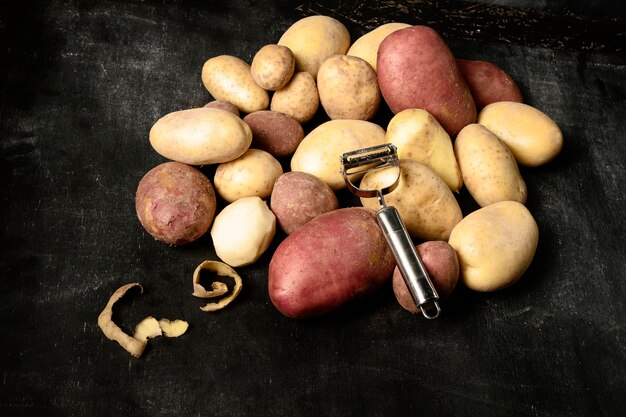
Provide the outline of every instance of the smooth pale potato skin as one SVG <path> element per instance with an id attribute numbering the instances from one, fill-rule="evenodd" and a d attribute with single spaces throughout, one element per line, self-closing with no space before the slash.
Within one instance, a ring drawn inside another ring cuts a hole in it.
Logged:
<path id="1" fill-rule="evenodd" d="M 470 124 L 460 131 L 454 143 L 454 148 L 463 177 L 464 184 L 475 201 L 482 207 L 498 202 L 510 200 L 525 204 L 527 197 L 527 187 L 520 173 L 517 162 L 508 147 L 496 135 L 480 124 Z"/>
<path id="2" fill-rule="evenodd" d="M 271 194 L 275 182 L 278 177 L 283 174 L 282 166 L 279 161 L 267 152 L 257 149 L 250 148 L 241 156 L 235 160 L 220 164 L 217 168 L 215 173 L 214 180 L 215 189 L 224 200 L 231 203 L 241 198 L 246 197 L 258 196 L 262 199 L 268 198 Z"/>
<path id="3" fill-rule="evenodd" d="M 346 55 L 335 55 L 323 62 L 318 71 L 317 83 L 320 102 L 330 119 L 348 119 L 371 120 L 376 114 L 380 105 L 381 97 L 375 70 L 367 62 L 360 58 Z"/>
<path id="4" fill-rule="evenodd" d="M 216 217 L 210 232 L 217 256 L 224 262 L 233 267 L 246 266 L 257 261 L 270 245 L 275 235 L 276 227 L 276 218 L 263 200 L 258 197 L 244 197 L 226 206 Z"/>
<path id="5" fill-rule="evenodd" d="M 366 33 L 353 42 L 346 54 L 347 55 L 359 57 L 365 60 L 376 70 L 378 49 L 383 39 L 391 33 L 397 30 L 406 28 L 411 26 L 410 24 L 395 22 L 391 22 L 379 26 L 371 31 Z"/>
<path id="6" fill-rule="evenodd" d="M 396 145 L 399 159 L 409 159 L 426 165 L 438 174 L 446 183 L 452 191 L 456 192 L 462 187 L 463 183 L 461 172 L 456 159 L 451 138 L 435 118 L 424 109 L 406 109 L 393 116 L 388 125 L 386 132 L 386 142 Z"/>
<path id="7" fill-rule="evenodd" d="M 251 64 L 251 73 L 256 83 L 264 89 L 272 91 L 282 88 L 291 78 L 295 69 L 295 59 L 293 54 L 288 47 L 274 44 L 269 44 L 261 48 L 255 55 Z"/>
<path id="8" fill-rule="evenodd" d="M 372 122 L 360 120 L 347 120 L 339 119 L 325 122 L 306 135 L 298 147 L 291 160 L 291 170 L 306 172 L 319 178 L 331 187 L 335 191 L 345 188 L 346 186 L 342 173 L 341 155 L 346 152 L 383 144 L 385 137 L 385 132 L 383 128 Z"/>
<path id="9" fill-rule="evenodd" d="M 302 124 L 309 122 L 315 115 L 319 107 L 319 96 L 316 83 L 312 76 L 307 72 L 299 72 L 294 74 L 289 82 L 282 88 L 278 90 L 273 94 L 270 105 L 270 110 L 283 113 L 295 119 Z"/>
<path id="10" fill-rule="evenodd" d="M 529 211 L 523 204 L 513 201 L 503 201 L 479 209 L 469 214 L 455 227 L 450 236 L 449 243 L 455 250 L 459 258 L 461 282 L 468 288 L 476 291 L 487 292 L 499 290 L 507 287 L 518 281 L 530 264 L 534 256 L 538 243 L 539 234 L 537 224 Z"/>
<path id="11" fill-rule="evenodd" d="M 142 225 L 151 236 L 160 241 L 172 245 L 182 245 L 195 241 L 207 232 L 214 218 L 216 207 L 216 197 L 210 181 L 202 172 L 188 165 L 176 162 L 166 162 L 152 169 L 140 180 L 136 193 L 135 205 L 137 215 Z"/>
<path id="12" fill-rule="evenodd" d="M 410 235 L 416 239 L 425 240 L 447 240 L 452 230 L 462 218 L 462 213 L 457 201 L 449 188 L 437 174 L 425 165 L 409 160 L 400 160 L 400 176 L 399 181 L 395 189 L 384 196 L 387 205 L 395 206 Z M 371 190 L 381 189 L 392 184 L 397 175 L 397 168 L 385 168 L 368 172 L 361 181 L 360 188 Z M 360 198 L 362 206 L 375 210 L 380 208 L 377 198 Z"/>
<path id="13" fill-rule="evenodd" d="M 286 234 L 292 233 L 319 215 L 339 208 L 337 197 L 329 186 L 318 178 L 308 173 L 291 171 L 283 174 L 276 181 L 271 196 L 270 207 L 276 216 L 279 225 Z"/>
<path id="14" fill-rule="evenodd" d="M 192 165 L 203 165 L 226 162 L 241 156 L 249 147 L 252 141 L 252 133 L 248 125 L 232 113 L 225 110 L 213 108 L 198 108 L 172 112 L 159 119 L 150 130 L 149 139 L 152 146 L 159 154 L 168 159 Z"/>
<path id="15" fill-rule="evenodd" d="M 248 124 L 252 131 L 253 137 L 252 146 L 265 151 L 277 158 L 285 157 L 293 154 L 304 137 L 304 131 L 301 124 L 293 118 L 283 113 L 267 110 L 247 114 L 243 120 Z"/>
<path id="16" fill-rule="evenodd" d="M 520 165 L 531 167 L 543 165 L 555 158 L 561 151 L 563 144 L 563 137 L 560 128 L 549 116 L 537 109 L 527 104 L 515 102 L 499 102 L 488 105 L 479 112 L 477 122 L 487 128 L 499 137 L 509 148 Z"/>
<path id="17" fill-rule="evenodd" d="M 454 137 L 465 125 L 475 122 L 476 108 L 471 93 L 462 76 L 454 56 L 444 41 L 437 32 L 426 26 L 413 26 L 392 32 L 381 43 L 378 51 L 377 68 L 379 86 L 383 97 L 393 113 L 397 113 L 408 108 L 423 108 L 434 116 L 448 133 Z"/>
<path id="18" fill-rule="evenodd" d="M 240 113 L 238 108 L 236 106 L 229 102 L 224 100 L 213 100 L 204 105 L 205 108 L 216 108 L 228 111 L 232 113 L 238 117 L 240 117 Z"/>
<path id="19" fill-rule="evenodd" d="M 443 301 L 455 290 L 459 277 L 459 262 L 455 250 L 447 242 L 441 241 L 427 241 L 416 246 L 416 250 L 432 282 L 439 297 L 439 302 Z M 405 309 L 415 314 L 420 313 L 421 309 L 415 304 L 403 277 L 398 267 L 395 267 L 392 279 L 392 286 L 394 294 L 399 304 Z"/>
<path id="20" fill-rule="evenodd" d="M 331 311 L 348 302 L 372 293 L 390 280 L 395 264 L 395 260 L 372 211 L 361 207 L 344 208 L 323 214 L 315 218 L 287 237 L 277 248 L 270 262 L 268 288 L 271 301 L 276 308 L 286 316 L 294 318 L 305 318 L 320 315 Z"/>
<path id="21" fill-rule="evenodd" d="M 465 81 L 471 92 L 477 108 L 481 109 L 487 105 L 495 102 L 506 101 L 523 102 L 523 97 L 519 88 L 513 79 L 504 71 L 494 64 L 486 61 L 457 59 L 457 63 Z"/>
<path id="22" fill-rule="evenodd" d="M 347 29 L 340 21 L 328 16 L 318 15 L 306 17 L 295 22 L 287 29 L 278 41 L 278 45 L 286 46 L 291 50 L 295 58 L 296 72 L 307 72 L 316 80 L 319 67 L 329 57 L 338 54 L 345 54 L 350 46 L 350 35 Z"/>
<path id="23" fill-rule="evenodd" d="M 214 99 L 227 101 L 235 105 L 241 112 L 248 113 L 266 109 L 269 104 L 269 97 L 268 92 L 257 84 L 252 76 L 249 65 L 244 61 L 239 58 L 228 55 L 221 55 L 209 59 L 205 62 L 202 69 L 201 78 L 205 87 Z"/>

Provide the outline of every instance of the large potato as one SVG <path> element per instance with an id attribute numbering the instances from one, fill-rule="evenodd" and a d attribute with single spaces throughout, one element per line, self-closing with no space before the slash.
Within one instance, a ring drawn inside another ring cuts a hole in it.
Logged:
<path id="1" fill-rule="evenodd" d="M 530 167 L 540 166 L 550 161 L 560 153 L 563 145 L 563 137 L 560 128 L 549 116 L 537 109 L 526 104 L 515 102 L 497 102 L 487 106 L 479 112 L 478 122 L 497 135 L 509 147 L 519 164 Z"/>
<path id="2" fill-rule="evenodd" d="M 366 33 L 357 39 L 350 47 L 346 54 L 347 55 L 359 57 L 367 61 L 376 71 L 377 65 L 377 55 L 380 44 L 384 38 L 394 31 L 412 26 L 405 23 L 392 22 L 390 23 L 382 24 L 371 31 Z"/>
<path id="3" fill-rule="evenodd" d="M 433 115 L 450 135 L 455 135 L 466 125 L 474 122 L 476 117 L 476 109 L 471 93 L 462 76 L 452 52 L 437 32 L 426 26 L 415 26 L 391 32 L 381 43 L 378 52 L 377 69 L 379 85 L 383 97 L 391 110 L 396 113 L 408 108 L 423 108 Z"/>
<path id="4" fill-rule="evenodd" d="M 529 266 L 534 256 L 538 243 L 538 227 L 532 215 L 523 204 L 513 201 L 503 201 L 479 209 L 469 214 L 455 227 L 450 236 L 449 243 L 456 251 L 459 258 L 461 274 L 461 280 L 465 286 L 473 290 L 485 292 L 498 290 L 510 286 L 520 278 Z"/>
<path id="5" fill-rule="evenodd" d="M 389 206 L 395 206 L 410 235 L 421 240 L 447 240 L 452 230 L 462 218 L 462 212 L 451 190 L 436 173 L 426 166 L 411 160 L 400 160 L 400 177 L 396 188 L 385 196 L 385 200 Z M 365 189 L 381 189 L 392 184 L 397 174 L 397 168 L 386 168 L 368 172 L 361 181 L 360 188 Z M 360 198 L 364 208 L 379 209 L 379 201 L 375 198 Z"/>
<path id="6" fill-rule="evenodd" d="M 306 17 L 295 22 L 286 30 L 279 40 L 278 45 L 286 46 L 291 50 L 295 58 L 296 72 L 306 71 L 316 80 L 319 68 L 324 61 L 331 56 L 338 54 L 345 54 L 350 47 L 350 35 L 346 27 L 340 21 L 328 16 L 317 15 Z"/>
<path id="7" fill-rule="evenodd" d="M 251 64 L 251 73 L 256 83 L 264 89 L 273 91 L 282 88 L 291 78 L 295 69 L 295 59 L 290 49 L 282 45 L 269 44 L 261 48 L 255 55 Z"/>
<path id="8" fill-rule="evenodd" d="M 204 165 L 230 161 L 242 155 L 249 147 L 252 141 L 252 133 L 248 125 L 232 113 L 226 110 L 211 108 L 198 108 L 172 112 L 159 119 L 152 127 L 149 135 L 150 143 L 157 152 L 166 158 L 191 165 Z"/>
<path id="9" fill-rule="evenodd" d="M 482 207 L 501 201 L 512 200 L 525 204 L 527 196 L 527 187 L 521 175 L 516 161 L 509 149 L 496 135 L 480 124 L 470 124 L 460 131 L 454 143 L 454 148 L 463 177 L 464 184 L 476 202 Z"/>
<path id="10" fill-rule="evenodd" d="M 304 137 L 304 131 L 301 124 L 293 118 L 285 114 L 269 110 L 265 110 L 246 115 L 243 120 L 248 124 L 252 131 L 253 137 L 253 141 L 252 146 L 265 151 L 278 158 L 288 156 L 293 154 Z"/>
<path id="11" fill-rule="evenodd" d="M 375 70 L 365 61 L 358 57 L 343 55 L 334 55 L 323 62 L 318 71 L 317 83 L 320 102 L 330 119 L 350 119 L 369 120 L 373 118 L 378 110 L 381 98 Z"/>
<path id="12" fill-rule="evenodd" d="M 523 97 L 517 85 L 509 75 L 493 63 L 479 60 L 469 60 L 457 59 L 457 63 L 474 99 L 477 108 L 481 109 L 487 105 L 495 102 L 504 101 L 508 101 L 523 102 Z"/>
<path id="13" fill-rule="evenodd" d="M 360 120 L 331 120 L 322 124 L 309 133 L 299 145 L 291 160 L 291 170 L 306 172 L 316 176 L 326 183 L 334 190 L 344 189 L 346 185 L 342 174 L 341 155 L 346 152 L 382 144 L 384 143 L 385 133 L 383 128 L 371 122 Z"/>
<path id="14" fill-rule="evenodd" d="M 277 248 L 270 262 L 268 287 L 270 298 L 275 307 L 286 316 L 294 318 L 304 318 L 326 313 L 350 301 L 375 291 L 391 278 L 395 262 L 393 255 L 376 220 L 373 211 L 358 207 L 359 208 L 344 208 L 323 214 L 310 221 L 285 239 Z"/>
<path id="15" fill-rule="evenodd" d="M 312 76 L 307 72 L 299 72 L 294 74 L 288 83 L 282 88 L 278 90 L 273 94 L 270 106 L 271 111 L 283 113 L 293 118 L 302 124 L 306 123 L 314 117 L 319 107 L 319 96 L 316 83 Z"/>
<path id="16" fill-rule="evenodd" d="M 432 115 L 423 109 L 406 109 L 393 116 L 388 125 L 386 133 L 386 141 L 394 144 L 397 148 L 399 158 L 413 160 L 429 167 L 442 178 L 452 191 L 458 191 L 463 184 L 461 173 L 455 155 L 452 142 L 449 135 Z"/>

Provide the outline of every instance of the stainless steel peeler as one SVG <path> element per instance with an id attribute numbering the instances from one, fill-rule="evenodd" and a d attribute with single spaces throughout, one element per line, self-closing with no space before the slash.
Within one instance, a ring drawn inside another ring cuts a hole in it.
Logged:
<path id="1" fill-rule="evenodd" d="M 344 153 L 341 157 L 342 173 L 349 190 L 357 196 L 364 198 L 377 198 L 381 206 L 377 214 L 377 220 L 394 255 L 398 266 L 414 301 L 420 308 L 425 318 L 432 319 L 438 317 L 440 313 L 439 298 L 430 278 L 400 217 L 396 207 L 386 205 L 384 195 L 394 189 L 400 178 L 400 164 L 397 154 L 397 148 L 392 144 L 385 144 Z M 352 182 L 368 172 L 387 168 L 398 170 L 394 181 L 381 189 L 371 190 L 361 188 Z"/>

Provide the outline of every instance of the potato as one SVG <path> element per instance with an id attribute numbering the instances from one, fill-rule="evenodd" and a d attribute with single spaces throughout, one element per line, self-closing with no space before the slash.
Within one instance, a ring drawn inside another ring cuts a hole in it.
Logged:
<path id="1" fill-rule="evenodd" d="M 269 44 L 261 48 L 255 55 L 251 64 L 251 73 L 253 78 L 258 85 L 264 89 L 273 91 L 282 88 L 291 78 L 295 69 L 295 59 L 293 54 L 289 48 L 281 45 Z"/>
<path id="2" fill-rule="evenodd" d="M 450 135 L 455 135 L 466 125 L 474 122 L 476 117 L 476 109 L 471 93 L 462 76 L 452 52 L 436 31 L 426 26 L 414 26 L 395 31 L 388 35 L 381 43 L 378 51 L 377 66 L 378 79 L 381 93 L 392 112 L 397 113 L 408 108 L 423 108 L 433 115 Z"/>
<path id="3" fill-rule="evenodd" d="M 481 109 L 487 105 L 495 102 L 506 101 L 523 102 L 523 97 L 517 85 L 511 77 L 504 71 L 494 64 L 486 61 L 457 59 L 457 63 L 464 79 L 470 90 L 477 108 Z"/>
<path id="4" fill-rule="evenodd" d="M 319 96 L 316 83 L 312 76 L 306 72 L 300 72 L 293 75 L 291 79 L 282 89 L 278 90 L 273 94 L 270 106 L 271 111 L 283 113 L 295 119 L 302 124 L 306 123 L 314 117 L 319 107 Z"/>
<path id="5" fill-rule="evenodd" d="M 441 241 L 427 241 L 416 246 L 416 250 L 438 294 L 440 303 L 446 299 L 453 291 L 457 284 L 459 276 L 459 265 L 458 258 L 455 251 L 447 242 Z M 415 304 L 403 277 L 397 266 L 393 272 L 392 285 L 394 294 L 399 304 L 405 309 L 415 314 L 420 313 L 421 309 Z"/>
<path id="6" fill-rule="evenodd" d="M 308 134 L 299 145 L 291 160 L 291 170 L 306 172 L 316 176 L 326 183 L 335 191 L 347 187 L 342 174 L 341 155 L 346 152 L 382 144 L 384 143 L 385 133 L 384 129 L 374 123 L 361 120 L 330 120 L 320 125 Z"/>
<path id="7" fill-rule="evenodd" d="M 276 218 L 265 202 L 258 197 L 244 197 L 228 205 L 216 216 L 210 232 L 217 256 L 224 262 L 233 267 L 245 266 L 256 262 L 267 249 L 275 236 L 276 226 Z"/>
<path id="8" fill-rule="evenodd" d="M 480 124 L 470 124 L 460 131 L 454 143 L 454 148 L 463 177 L 464 182 L 469 192 L 477 203 L 482 207 L 501 201 L 512 200 L 525 204 L 527 196 L 527 187 L 521 175 L 516 161 L 509 149 L 496 135 Z"/>
<path id="9" fill-rule="evenodd" d="M 350 119 L 369 120 L 373 118 L 378 110 L 381 98 L 375 71 L 367 62 L 360 58 L 346 55 L 334 55 L 323 62 L 318 71 L 317 83 L 320 102 L 325 111 L 331 119 Z"/>
<path id="10" fill-rule="evenodd" d="M 447 240 L 452 230 L 462 218 L 462 212 L 451 190 L 436 173 L 426 166 L 411 160 L 400 160 L 400 177 L 396 188 L 385 196 L 386 203 L 391 206 L 395 206 L 409 233 L 412 237 L 422 240 Z M 361 181 L 360 188 L 365 189 L 381 189 L 392 184 L 397 175 L 397 168 L 385 168 L 368 172 Z M 365 207 L 377 210 L 380 206 L 377 198 L 361 198 L 361 203 Z"/>
<path id="11" fill-rule="evenodd" d="M 319 215 L 339 208 L 337 197 L 329 186 L 318 178 L 305 172 L 287 172 L 279 177 L 276 181 L 271 195 L 270 206 L 276 216 L 279 225 L 285 233 L 290 234 L 311 220 Z"/>
<path id="12" fill-rule="evenodd" d="M 170 245 L 182 245 L 195 241 L 207 232 L 214 218 L 216 207 L 216 197 L 210 181 L 202 172 L 188 165 L 176 162 L 167 162 L 157 166 L 144 175 L 137 188 L 135 201 L 136 213 L 142 225 L 148 233 L 156 239 Z"/>
<path id="13" fill-rule="evenodd" d="M 346 27 L 340 21 L 328 16 L 317 15 L 306 17 L 295 22 L 286 30 L 279 40 L 278 45 L 286 46 L 291 50 L 295 58 L 297 72 L 307 72 L 316 80 L 319 67 L 328 57 L 338 54 L 345 54 L 350 47 L 350 35 Z"/>
<path id="14" fill-rule="evenodd" d="M 406 109 L 393 116 L 388 125 L 385 140 L 389 143 L 393 143 L 397 148 L 399 158 L 413 160 L 427 166 L 440 176 L 452 191 L 457 191 L 464 185 L 454 151 L 452 142 L 449 135 L 432 115 L 423 109 Z"/>
<path id="15" fill-rule="evenodd" d="M 226 110 L 232 113 L 238 117 L 240 117 L 240 113 L 238 108 L 236 106 L 229 102 L 224 100 L 213 100 L 204 105 L 205 108 L 216 108 Z"/>
<path id="16" fill-rule="evenodd" d="M 152 146 L 160 155 L 172 160 L 192 165 L 202 165 L 226 162 L 241 156 L 249 147 L 252 141 L 252 133 L 248 125 L 238 117 L 226 110 L 211 108 L 198 108 L 172 112 L 159 119 L 150 130 L 149 139 Z"/>
<path id="17" fill-rule="evenodd" d="M 318 216 L 287 237 L 277 248 L 270 262 L 268 286 L 270 299 L 274 306 L 283 314 L 292 318 L 305 318 L 320 315 L 331 311 L 348 302 L 372 293 L 390 279 L 395 265 L 395 260 L 372 211 L 359 207 L 338 209 Z"/>
<path id="18" fill-rule="evenodd" d="M 371 31 L 366 33 L 356 40 L 347 51 L 346 55 L 359 57 L 367 61 L 376 71 L 377 65 L 377 54 L 380 44 L 384 38 L 394 31 L 412 26 L 405 23 L 390 22 L 379 26 Z"/>
<path id="19" fill-rule="evenodd" d="M 503 201 L 479 209 L 469 214 L 455 227 L 450 236 L 449 243 L 456 251 L 459 258 L 461 282 L 470 289 L 483 292 L 495 291 L 509 286 L 518 281 L 530 264 L 534 256 L 538 243 L 538 227 L 533 217 L 529 211 L 523 204 L 513 201 Z"/>
<path id="20" fill-rule="evenodd" d="M 245 197 L 257 196 L 263 199 L 268 198 L 271 194 L 275 181 L 283 172 L 281 164 L 270 154 L 262 150 L 250 148 L 240 157 L 232 161 L 220 164 L 217 168 L 215 173 L 214 182 L 215 188 L 220 196 L 228 202 L 233 202 L 238 199 Z"/>
<path id="21" fill-rule="evenodd" d="M 514 102 L 497 102 L 489 105 L 482 109 L 478 117 L 478 122 L 497 135 L 509 148 L 520 165 L 534 167 L 545 164 L 555 158 L 561 151 L 563 144 L 563 138 L 561 130 L 555 122 L 543 112 L 526 104 Z"/>
<path id="22" fill-rule="evenodd" d="M 265 90 L 256 83 L 250 71 L 250 66 L 244 61 L 237 57 L 226 55 L 221 55 L 209 59 L 205 62 L 202 68 L 201 78 L 205 87 L 212 96 L 217 100 L 224 100 L 233 104 L 242 112 L 247 113 L 267 109 L 269 102 L 269 96 L 266 90 Z"/>
<path id="23" fill-rule="evenodd" d="M 293 118 L 285 114 L 269 110 L 265 110 L 248 114 L 243 120 L 248 124 L 252 131 L 253 139 L 252 146 L 265 151 L 277 158 L 285 157 L 293 154 L 304 137 L 304 131 L 301 124 Z"/>

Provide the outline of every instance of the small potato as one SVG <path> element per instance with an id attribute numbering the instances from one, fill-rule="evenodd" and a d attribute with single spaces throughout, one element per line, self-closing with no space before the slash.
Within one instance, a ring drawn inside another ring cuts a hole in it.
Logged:
<path id="1" fill-rule="evenodd" d="M 263 200 L 258 197 L 244 197 L 228 205 L 216 216 L 210 232 L 217 256 L 224 262 L 233 267 L 249 265 L 257 261 L 270 245 L 275 235 L 276 220 L 274 215 Z"/>
<path id="2" fill-rule="evenodd" d="M 252 141 L 252 133 L 248 125 L 229 111 L 213 108 L 196 108 L 169 113 L 158 120 L 150 130 L 149 139 L 152 146 L 160 155 L 172 160 L 192 165 L 203 165 L 226 162 L 241 156 L 249 147 Z"/>
<path id="3" fill-rule="evenodd" d="M 390 22 L 382 25 L 363 35 L 354 42 L 349 49 L 346 54 L 347 55 L 359 57 L 367 61 L 376 71 L 377 63 L 377 54 L 380 44 L 384 38 L 394 31 L 412 26 L 405 23 Z"/>
<path id="4" fill-rule="evenodd" d="M 215 188 L 220 196 L 226 201 L 231 203 L 238 199 L 245 197 L 257 196 L 263 199 L 268 198 L 271 194 L 275 181 L 283 172 L 281 164 L 270 154 L 264 151 L 250 148 L 242 156 L 232 161 L 225 163 L 219 165 L 216 170 L 214 180 Z"/>
<path id="5" fill-rule="evenodd" d="M 228 111 L 232 113 L 238 117 L 240 117 L 240 113 L 238 108 L 236 106 L 229 102 L 224 100 L 213 100 L 204 105 L 205 108 L 216 108 Z"/>
<path id="6" fill-rule="evenodd" d="M 323 62 L 318 71 L 317 83 L 320 102 L 325 111 L 331 119 L 347 119 L 370 120 L 375 116 L 380 104 L 381 97 L 375 70 L 363 59 L 356 57 L 344 55 L 334 55 Z"/>
<path id="7" fill-rule="evenodd" d="M 533 217 L 526 207 L 520 203 L 513 201 L 503 201 L 479 209 L 469 214 L 455 227 L 450 236 L 449 243 L 456 251 L 459 258 L 461 280 L 465 286 L 472 290 L 484 292 L 495 291 L 510 286 L 520 278 L 529 266 L 534 256 L 538 243 L 538 227 Z"/>
<path id="8" fill-rule="evenodd" d="M 487 105 L 495 102 L 506 101 L 523 102 L 523 97 L 517 85 L 511 77 L 505 72 L 494 64 L 486 61 L 457 59 L 457 63 L 465 81 L 471 92 L 477 108 L 481 109 Z"/>
<path id="9" fill-rule="evenodd" d="M 136 193 L 135 203 L 137 216 L 145 230 L 156 239 L 170 245 L 182 245 L 195 241 L 207 232 L 214 218 L 216 207 L 216 197 L 210 181 L 202 172 L 188 165 L 176 162 L 167 162 L 157 166 L 146 173 L 139 183 Z"/>
<path id="10" fill-rule="evenodd" d="M 460 131 L 455 141 L 454 148 L 463 177 L 464 182 L 469 192 L 477 203 L 482 207 L 501 201 L 512 200 L 524 204 L 527 197 L 527 187 L 521 175 L 516 161 L 509 149 L 498 137 L 482 125 L 476 124 L 470 124 Z"/>
<path id="11" fill-rule="evenodd" d="M 243 120 L 248 124 L 252 131 L 253 137 L 253 141 L 252 146 L 265 151 L 277 158 L 285 157 L 293 154 L 304 137 L 304 131 L 301 124 L 293 118 L 285 114 L 269 110 L 265 110 L 246 115 Z"/>
<path id="12" fill-rule="evenodd" d="M 459 265 L 458 258 L 454 249 L 447 243 L 443 241 L 427 241 L 416 246 L 416 250 L 424 266 L 430 277 L 439 297 L 440 302 L 444 300 L 452 293 L 456 286 L 459 278 Z M 392 283 L 394 294 L 400 305 L 405 309 L 415 314 L 420 313 L 421 309 L 415 304 L 403 277 L 397 266 L 393 274 Z"/>
<path id="13" fill-rule="evenodd" d="M 339 208 L 337 197 L 328 185 L 313 175 L 303 172 L 292 172 L 281 175 L 277 180 L 271 195 L 270 206 L 277 218 L 279 225 L 285 233 L 290 234 L 314 218 L 322 214 Z"/>
<path id="14" fill-rule="evenodd" d="M 421 240 L 447 240 L 452 230 L 462 218 L 462 212 L 451 190 L 436 173 L 426 166 L 417 162 L 409 160 L 400 160 L 400 177 L 396 188 L 385 196 L 386 203 L 391 206 L 395 206 L 410 235 Z M 397 168 L 386 168 L 368 172 L 361 181 L 360 188 L 370 190 L 382 189 L 392 185 L 397 175 Z M 361 202 L 364 207 L 376 210 L 380 207 L 377 198 L 361 198 Z"/>
<path id="15" fill-rule="evenodd" d="M 250 66 L 244 61 L 239 58 L 228 55 L 221 55 L 208 59 L 203 65 L 201 77 L 203 84 L 210 94 L 217 100 L 224 100 L 233 104 L 242 112 L 247 113 L 267 109 L 269 102 L 269 96 L 266 90 L 265 90 L 256 83 L 250 71 Z"/>
<path id="16" fill-rule="evenodd" d="M 497 102 L 489 105 L 482 109 L 478 117 L 478 123 L 484 126 L 498 136 L 510 149 L 518 163 L 524 166 L 533 167 L 540 166 L 554 159 L 561 151 L 563 144 L 563 138 L 561 130 L 555 122 L 543 112 L 526 104 L 514 102 Z"/>
<path id="17" fill-rule="evenodd" d="M 264 89 L 272 91 L 282 88 L 291 78 L 294 72 L 295 66 L 295 59 L 293 54 L 289 48 L 281 45 L 269 44 L 261 48 L 255 55 L 251 64 L 251 73 L 256 83 Z"/>
<path id="18" fill-rule="evenodd" d="M 270 110 L 283 113 L 295 119 L 302 124 L 306 123 L 314 117 L 319 107 L 319 96 L 316 83 L 312 76 L 306 72 L 298 72 L 292 76 L 291 80 L 281 89 L 276 91 L 271 98 Z"/>

